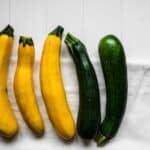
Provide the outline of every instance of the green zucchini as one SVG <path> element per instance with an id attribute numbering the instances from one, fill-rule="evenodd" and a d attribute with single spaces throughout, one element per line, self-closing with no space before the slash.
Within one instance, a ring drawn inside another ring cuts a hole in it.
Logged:
<path id="1" fill-rule="evenodd" d="M 77 129 L 79 136 L 85 139 L 92 139 L 96 134 L 97 129 L 100 124 L 101 117 L 100 112 L 100 97 L 97 79 L 94 69 L 91 63 L 85 47 L 83 43 L 78 39 L 69 33 L 66 35 L 65 42 L 73 59 L 75 64 L 78 77 L 79 87 L 79 96 L 80 94 L 79 107 L 77 123 Z"/>
<path id="2" fill-rule="evenodd" d="M 113 35 L 107 35 L 100 41 L 99 48 L 99 54 L 101 62 L 104 77 L 106 88 L 106 95 L 107 99 L 106 106 L 106 112 L 104 120 L 101 124 L 100 127 L 99 132 L 96 138 L 97 143 L 98 145 L 102 145 L 106 143 L 112 138 L 115 136 L 120 126 L 125 111 L 127 99 L 127 90 L 128 86 L 127 79 L 127 70 L 126 59 L 123 47 L 119 39 Z"/>

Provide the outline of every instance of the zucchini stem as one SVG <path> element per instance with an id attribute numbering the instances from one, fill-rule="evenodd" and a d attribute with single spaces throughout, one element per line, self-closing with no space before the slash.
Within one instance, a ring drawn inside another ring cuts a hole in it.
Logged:
<path id="1" fill-rule="evenodd" d="M 109 139 L 105 136 L 101 134 L 99 134 L 96 138 L 97 145 L 99 146 L 103 146 L 108 140 Z"/>
<path id="2" fill-rule="evenodd" d="M 27 44 L 32 46 L 33 45 L 34 45 L 33 41 L 31 37 L 20 36 L 19 43 L 23 43 L 23 47 L 27 46 L 25 45 Z"/>
<path id="3" fill-rule="evenodd" d="M 72 49 L 73 48 L 73 44 L 74 46 L 78 41 L 79 43 L 79 39 L 78 39 L 71 34 L 69 33 L 67 33 L 67 34 L 64 41 L 66 44 L 71 54 L 73 55 L 73 53 L 74 53 Z"/>
<path id="4" fill-rule="evenodd" d="M 14 30 L 12 26 L 8 24 L 0 33 L 0 35 L 5 34 L 9 36 L 14 37 Z"/>
<path id="5" fill-rule="evenodd" d="M 51 35 L 55 35 L 61 38 L 62 38 L 62 36 L 64 29 L 62 26 L 58 25 L 53 31 L 48 34 Z"/>
<path id="6" fill-rule="evenodd" d="M 76 38 L 76 37 L 69 33 L 68 32 L 65 38 L 65 42 L 66 44 L 71 46 L 77 43 L 78 41 L 79 43 L 79 39 Z"/>

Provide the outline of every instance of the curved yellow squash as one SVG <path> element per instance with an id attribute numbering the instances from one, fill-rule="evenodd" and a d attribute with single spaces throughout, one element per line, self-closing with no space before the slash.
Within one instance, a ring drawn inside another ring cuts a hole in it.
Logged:
<path id="1" fill-rule="evenodd" d="M 44 132 L 44 124 L 38 107 L 34 90 L 33 77 L 33 70 L 34 60 L 35 50 L 33 44 L 32 38 L 20 37 L 18 52 L 18 59 L 16 71 L 14 81 L 14 88 L 16 99 L 17 102 L 24 119 L 25 120 L 27 124 L 35 134 L 39 136 L 43 134 Z"/>
<path id="2" fill-rule="evenodd" d="M 41 89 L 44 100 L 47 110 L 49 118 L 57 132 L 63 139 L 68 140 L 72 139 L 75 135 L 75 127 L 73 118 L 66 99 L 66 95 L 65 92 L 61 75 L 60 62 L 60 57 L 61 39 L 63 28 L 59 25 L 56 29 L 49 34 L 44 44 L 40 67 L 40 77 Z"/>
<path id="3" fill-rule="evenodd" d="M 10 138 L 14 136 L 17 133 L 18 129 L 18 124 L 14 114 L 10 105 L 10 104 L 7 91 L 7 73 L 9 62 L 9 58 L 10 56 L 13 43 L 13 29 L 12 27 L 8 25 L 0 34 L 0 132 L 4 137 L 8 137 Z"/>

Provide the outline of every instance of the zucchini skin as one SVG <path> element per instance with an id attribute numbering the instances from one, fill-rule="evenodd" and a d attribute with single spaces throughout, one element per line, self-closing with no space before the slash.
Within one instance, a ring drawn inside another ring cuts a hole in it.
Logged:
<path id="1" fill-rule="evenodd" d="M 127 92 L 128 88 L 127 77 L 127 70 L 126 59 L 123 47 L 120 41 L 113 35 L 107 35 L 100 41 L 99 48 L 99 54 L 105 82 L 106 88 L 106 95 L 107 99 L 106 106 L 106 114 L 104 120 L 100 126 L 100 130 L 98 135 L 97 138 L 97 144 L 100 145 L 105 144 L 109 140 L 115 136 L 119 128 L 123 118 L 126 106 L 127 100 Z"/>
<path id="2" fill-rule="evenodd" d="M 76 68 L 78 78 L 79 90 L 79 107 L 77 123 L 77 129 L 79 136 L 85 139 L 92 139 L 96 134 L 98 127 L 100 124 L 101 117 L 100 112 L 100 97 L 98 84 L 96 75 L 93 67 L 91 63 L 85 47 L 83 43 L 70 34 L 68 33 L 66 37 L 65 42 L 67 44 L 70 53 L 73 58 Z"/>

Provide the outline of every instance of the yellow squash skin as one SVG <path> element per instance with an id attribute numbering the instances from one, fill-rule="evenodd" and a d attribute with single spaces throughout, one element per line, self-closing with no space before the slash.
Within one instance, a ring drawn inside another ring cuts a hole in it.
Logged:
<path id="1" fill-rule="evenodd" d="M 13 43 L 13 37 L 6 34 L 1 34 L 0 37 L 0 132 L 4 137 L 11 138 L 16 135 L 17 132 L 19 127 L 17 121 L 10 104 L 7 91 L 7 73 L 8 69 L 9 61 L 10 56 Z M 11 27 L 9 25 L 4 29 L 5 31 L 10 29 L 11 31 Z"/>
<path id="2" fill-rule="evenodd" d="M 43 97 L 47 110 L 49 118 L 51 121 L 58 134 L 65 140 L 71 140 L 75 135 L 75 127 L 73 118 L 67 102 L 66 96 L 65 92 L 61 75 L 60 62 L 60 57 L 61 39 L 60 37 L 54 34 L 49 34 L 44 44 L 44 45 L 40 66 L 40 77 L 41 89 Z M 60 28 L 62 27 L 58 26 L 56 29 L 56 31 Z"/>
<path id="3" fill-rule="evenodd" d="M 24 119 L 29 127 L 37 136 L 41 136 L 44 132 L 44 125 L 38 106 L 34 90 L 33 75 L 33 70 L 34 60 L 35 50 L 33 44 L 33 42 L 31 38 L 21 37 L 24 41 L 23 42 L 21 41 L 19 45 L 18 52 L 18 59 L 16 71 L 14 81 L 14 88 L 16 99 L 17 102 Z M 31 41 L 31 43 L 28 43 L 28 41 Z"/>

